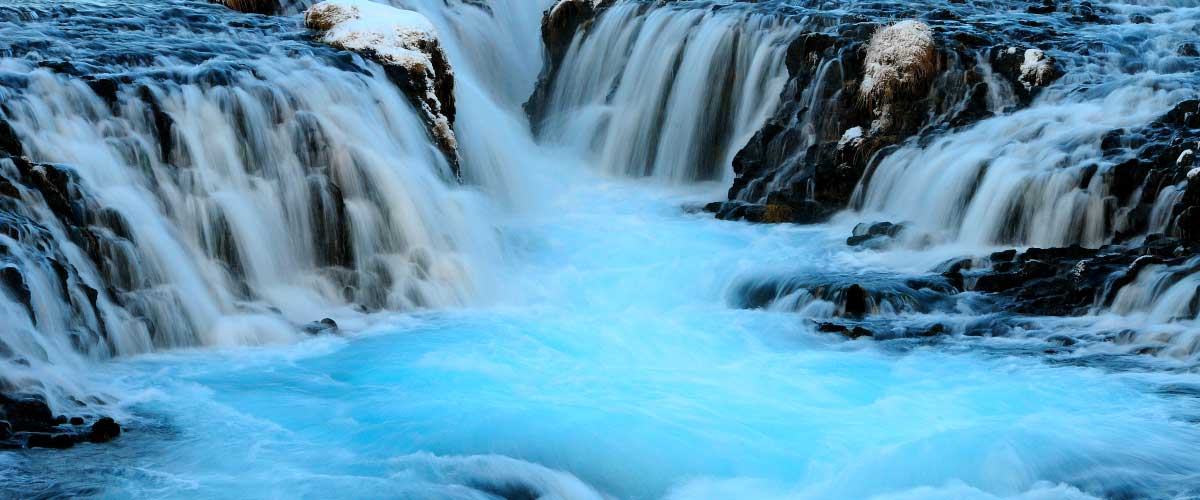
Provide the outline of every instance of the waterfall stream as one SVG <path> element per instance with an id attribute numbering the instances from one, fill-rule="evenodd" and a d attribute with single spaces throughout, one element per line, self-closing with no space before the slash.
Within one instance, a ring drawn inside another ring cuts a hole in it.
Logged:
<path id="1" fill-rule="evenodd" d="M 982 49 L 939 63 L 987 83 L 986 119 L 946 124 L 964 100 L 935 105 L 930 123 L 876 156 L 844 210 L 818 224 L 754 224 L 716 219 L 696 208 L 728 196 L 736 158 L 763 128 L 789 126 L 798 150 L 868 138 L 876 131 L 843 130 L 839 95 L 859 88 L 845 62 L 796 55 L 803 36 L 871 32 L 876 26 L 947 9 L 984 9 L 998 22 L 1029 15 L 1025 0 L 914 0 L 901 6 L 796 0 L 579 0 L 600 13 L 580 26 L 551 74 L 539 32 L 556 0 L 375 0 L 429 19 L 453 69 L 460 176 L 390 71 L 369 56 L 325 45 L 303 24 L 313 0 L 284 0 L 279 15 L 247 15 L 204 0 L 35 0 L 0 5 L 0 393 L 43 396 L 55 414 L 117 417 L 126 432 L 111 443 L 86 443 L 64 450 L 0 450 L 0 497 L 560 499 L 845 498 L 1189 498 L 1199 495 L 1200 260 L 1151 246 L 1180 232 L 1178 206 L 1195 193 L 1181 177 L 1123 186 L 1119 173 L 1142 153 L 1128 138 L 1195 94 L 1196 70 L 1177 47 L 1197 39 L 1200 10 L 1185 0 L 1102 1 L 1112 22 L 1088 24 L 1068 50 L 1049 50 L 1066 74 L 1027 101 L 996 72 Z M 1080 253 L 1078 269 L 1099 261 L 1106 274 L 1082 310 L 1049 317 L 1017 309 L 1013 297 L 974 288 L 1053 252 Z M 799 177 L 807 155 L 795 155 L 730 199 L 753 204 Z M 869 235 L 875 221 L 894 221 L 896 231 L 857 247 L 846 239 Z M 929 92 L 937 97 L 964 84 L 948 73 Z M 1103 260 L 1140 245 L 1151 250 L 1127 260 Z M 1029 257 L 1007 248 L 1060 247 Z"/>

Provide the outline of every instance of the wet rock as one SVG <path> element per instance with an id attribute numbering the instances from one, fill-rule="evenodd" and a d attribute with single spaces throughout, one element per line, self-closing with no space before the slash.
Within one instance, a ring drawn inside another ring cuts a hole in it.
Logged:
<path id="1" fill-rule="evenodd" d="M 861 326 L 854 326 L 852 327 L 835 323 L 823 322 L 817 322 L 817 331 L 824 333 L 833 333 L 842 335 L 852 340 L 867 337 L 873 337 L 874 333 L 870 330 Z"/>
<path id="2" fill-rule="evenodd" d="M 27 436 L 26 447 L 31 448 L 67 449 L 73 447 L 77 442 L 77 438 L 69 434 L 31 433 Z"/>
<path id="3" fill-rule="evenodd" d="M 9 439 L 13 434 L 13 428 L 11 424 L 6 421 L 0 420 L 0 440 Z"/>
<path id="4" fill-rule="evenodd" d="M 854 284 L 847 288 L 843 294 L 843 308 L 844 314 L 848 317 L 861 317 L 867 313 L 869 309 L 869 300 L 866 292 L 859 284 Z"/>
<path id="5" fill-rule="evenodd" d="M 874 241 L 876 244 L 870 246 L 879 246 L 880 239 L 891 239 L 897 237 L 905 228 L 905 224 L 896 224 L 889 222 L 878 222 L 872 224 L 860 223 L 852 230 L 852 236 L 847 239 L 847 245 L 852 246 L 858 246 L 867 244 Z"/>
<path id="6" fill-rule="evenodd" d="M 0 119 L 0 155 L 16 156 L 20 156 L 24 153 L 22 145 L 18 136 L 7 120 Z"/>
<path id="7" fill-rule="evenodd" d="M 1180 266 L 1199 249 L 1179 239 L 1159 236 L 1147 238 L 1143 245 L 1125 246 L 1112 245 L 1096 249 L 1075 246 L 1060 248 L 1032 248 L 1017 254 L 1010 260 L 994 259 L 990 267 L 971 271 L 967 275 L 971 290 L 999 295 L 1009 300 L 1003 308 L 1018 313 L 1043 316 L 1072 316 L 1088 313 L 1097 303 L 1109 304 L 1120 289 L 1133 281 L 1141 270 L 1153 264 Z M 1102 290 L 1108 290 L 1108 295 L 1098 296 Z"/>
<path id="8" fill-rule="evenodd" d="M 1192 42 L 1188 42 L 1180 45 L 1177 50 L 1177 54 L 1182 57 L 1200 57 L 1200 48 L 1198 48 L 1197 44 Z"/>
<path id="9" fill-rule="evenodd" d="M 1058 9 L 1053 0 L 1043 0 L 1043 2 L 1039 4 L 1028 7 L 1027 12 L 1034 14 L 1047 14 L 1055 12 Z"/>
<path id="10" fill-rule="evenodd" d="M 70 424 L 75 426 L 79 426 L 84 424 L 84 419 L 80 417 L 76 416 L 77 417 L 71 417 L 69 421 Z"/>
<path id="11" fill-rule="evenodd" d="M 910 100 L 926 93 L 938 66 L 937 52 L 932 29 L 927 25 L 918 21 L 907 20 L 877 29 L 865 47 L 864 73 L 858 89 L 861 99 L 872 112 L 874 119 L 871 126 L 872 134 L 890 131 L 895 124 L 894 114 L 896 101 Z"/>
<path id="12" fill-rule="evenodd" d="M 209 1 L 223 5 L 233 10 L 246 13 L 261 14 L 274 14 L 280 11 L 280 6 L 279 0 L 210 0 Z"/>
<path id="13" fill-rule="evenodd" d="M 0 395 L 0 409 L 3 413 L 0 417 L 10 423 L 14 431 L 37 431 L 49 429 L 58 425 L 54 416 L 46 402 L 40 398 L 32 396 L 11 396 Z"/>
<path id="14" fill-rule="evenodd" d="M 100 443 L 107 442 L 119 436 L 121 432 L 120 425 L 111 418 L 107 417 L 103 417 L 93 423 L 89 436 L 89 440 L 94 443 Z"/>
<path id="15" fill-rule="evenodd" d="M 311 335 L 334 334 L 339 333 L 338 325 L 333 319 L 325 318 L 324 319 L 306 324 L 303 328 L 305 332 Z"/>

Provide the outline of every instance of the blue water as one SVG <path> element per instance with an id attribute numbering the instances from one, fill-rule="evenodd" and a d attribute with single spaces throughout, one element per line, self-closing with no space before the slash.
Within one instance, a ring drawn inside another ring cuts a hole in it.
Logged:
<path id="1" fill-rule="evenodd" d="M 1186 380 L 1185 375 L 1154 374 L 1049 365 L 1041 357 L 1000 355 L 935 345 L 903 348 L 820 333 L 796 314 L 732 309 L 727 305 L 730 283 L 744 274 L 781 266 L 844 268 L 856 258 L 840 242 L 844 228 L 759 226 L 718 221 L 679 208 L 704 197 L 703 188 L 687 192 L 579 175 L 543 204 L 497 228 L 514 251 L 494 270 L 507 291 L 477 309 L 359 318 L 362 330 L 343 337 L 320 337 L 291 346 L 155 354 L 106 364 L 92 375 L 120 399 L 128 432 L 112 444 L 1 457 L 4 483 L 27 490 L 117 498 L 501 498 L 788 498 L 1053 498 L 1197 494 L 1200 408 L 1193 399 L 1163 393 L 1162 386 Z"/>

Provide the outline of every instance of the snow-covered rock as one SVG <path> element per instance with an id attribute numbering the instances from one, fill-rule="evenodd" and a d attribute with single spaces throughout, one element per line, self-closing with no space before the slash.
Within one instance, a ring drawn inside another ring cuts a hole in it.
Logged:
<path id="1" fill-rule="evenodd" d="M 1190 166 L 1195 162 L 1195 152 L 1190 149 L 1181 152 L 1176 162 L 1178 165 L 1183 167 Z"/>
<path id="2" fill-rule="evenodd" d="M 1024 59 L 1020 67 L 1020 82 L 1028 89 L 1036 87 L 1043 87 L 1051 83 L 1060 76 L 1060 74 L 1054 59 L 1046 55 L 1043 50 L 1031 48 L 1026 50 L 1024 54 Z"/>
<path id="3" fill-rule="evenodd" d="M 432 137 L 452 165 L 457 176 L 459 161 L 456 138 L 452 127 L 455 113 L 453 92 L 454 76 L 433 24 L 419 13 L 365 0 L 326 0 L 309 8 L 305 14 L 306 27 L 322 32 L 319 38 L 322 42 L 341 49 L 357 52 L 383 65 L 391 79 L 401 86 L 406 93 L 421 110 Z"/>
<path id="4" fill-rule="evenodd" d="M 838 142 L 839 148 L 849 145 L 853 145 L 862 140 L 864 134 L 863 127 L 855 126 L 845 131 L 845 132 Z"/>
<path id="5" fill-rule="evenodd" d="M 938 62 L 933 32 L 929 26 L 918 21 L 906 20 L 895 24 L 879 28 L 867 44 L 864 65 L 864 75 L 859 87 L 860 97 L 876 116 L 876 120 L 872 127 L 873 133 L 890 127 L 892 120 L 891 112 L 894 102 L 899 98 L 917 96 L 926 91 L 937 69 Z"/>

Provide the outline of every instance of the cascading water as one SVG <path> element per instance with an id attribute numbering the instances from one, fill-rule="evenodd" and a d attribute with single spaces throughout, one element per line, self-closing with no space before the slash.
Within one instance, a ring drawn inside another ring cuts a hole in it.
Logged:
<path id="1" fill-rule="evenodd" d="M 547 141 L 585 148 L 597 164 L 618 175 L 658 177 L 671 183 L 730 179 L 732 158 L 775 108 L 787 75 L 783 62 L 788 43 L 800 29 L 775 16 L 741 6 L 713 9 L 706 8 L 650 7 L 635 1 L 615 6 L 596 21 L 596 25 L 571 43 L 547 97 L 540 130 Z"/>
<path id="2" fill-rule="evenodd" d="M 391 0 L 385 3 L 421 13 L 433 23 L 454 69 L 461 187 L 412 106 L 378 64 L 323 45 L 299 25 L 308 0 L 285 0 L 283 16 L 243 15 L 195 0 L 100 2 L 0 7 L 0 70 L 0 152 L 10 127 L 29 159 L 0 158 L 0 307 L 5 381 L 83 399 L 84 408 L 59 397 L 55 411 L 93 412 L 99 395 L 128 431 L 112 444 L 0 453 L 0 497 L 82 496 L 243 498 L 318 497 L 468 499 L 723 498 L 1043 498 L 1188 497 L 1200 494 L 1194 350 L 1148 368 L 1121 349 L 1139 343 L 1120 329 L 1181 338 L 1194 326 L 1196 261 L 1146 260 L 1118 276 L 1087 317 L 1042 319 L 1007 314 L 1000 298 L 959 289 L 975 264 L 1003 257 L 945 260 L 1004 241 L 1037 242 L 1037 225 L 971 241 L 969 219 L 922 229 L 963 245 L 849 248 L 847 221 L 811 226 L 741 224 L 685 211 L 728 187 L 694 180 L 731 180 L 730 160 L 776 109 L 788 78 L 783 62 L 792 40 L 845 14 L 839 9 L 818 24 L 784 12 L 788 2 L 615 2 L 572 40 L 554 81 L 536 82 L 542 60 L 536 29 L 549 1 Z M 1126 80 L 1075 93 L 1070 74 L 1030 107 L 899 151 L 918 163 L 878 169 L 864 193 L 868 201 L 889 171 L 934 199 L 931 185 L 908 179 L 925 153 L 977 139 L 979 149 L 1023 159 L 1022 141 L 1054 143 L 1045 128 L 1023 134 L 1017 124 L 1068 122 L 1073 112 L 1144 97 L 1146 106 L 1078 132 L 1052 131 L 1072 155 L 1095 156 L 1101 128 L 1145 125 L 1183 93 L 1166 70 L 1158 81 L 1136 69 Z M 1130 40 L 1182 26 L 1195 9 L 1173 8 L 1141 27 L 1116 26 Z M 338 318 L 348 336 L 320 335 L 295 343 L 297 325 L 327 315 Z M 1072 72 L 1104 76 L 1120 51 L 1072 61 Z M 876 342 L 828 334 L 848 317 L 875 331 Z M 542 84 L 549 86 L 532 128 L 521 105 Z M 1008 337 L 962 339 L 978 323 L 1008 328 Z M 1147 210 L 1146 221 L 1170 226 L 1179 214 L 1166 206 Z M 1051 352 L 1054 332 L 1083 344 L 1067 356 Z M 987 99 L 993 111 L 1009 112 L 1012 95 L 999 91 Z M 897 206 L 872 207 L 900 222 Z M 1183 200 L 1183 184 L 1159 196 Z M 1114 237 L 1105 218 L 1097 242 Z M 224 349 L 161 349 L 207 345 Z"/>
<path id="3" fill-rule="evenodd" d="M 1154 15 L 1154 23 L 1096 26 L 1076 35 L 1089 49 L 1086 56 L 1064 52 L 1056 56 L 1069 65 L 1064 78 L 1044 93 L 1027 109 L 992 118 L 960 131 L 935 138 L 930 142 L 914 141 L 884 159 L 866 180 L 861 210 L 913 224 L 922 238 L 932 233 L 938 241 L 952 241 L 983 247 L 1001 244 L 1044 246 L 1084 245 L 1094 247 L 1111 242 L 1116 233 L 1125 229 L 1128 208 L 1143 201 L 1138 194 L 1131 200 L 1120 200 L 1112 191 L 1136 186 L 1118 186 L 1110 171 L 1133 154 L 1111 158 L 1102 151 L 1102 138 L 1111 130 L 1140 126 L 1155 120 L 1182 99 L 1194 97 L 1194 69 L 1175 53 L 1200 23 L 1195 11 L 1169 1 L 1153 3 L 1154 7 L 1114 3 L 1111 7 L 1126 15 Z M 1161 214 L 1152 225 L 1154 229 L 1164 230 L 1166 214 Z M 1163 190 L 1161 197 L 1177 196 L 1177 190 Z"/>
<path id="4" fill-rule="evenodd" d="M 472 194 L 451 189 L 448 167 L 404 97 L 377 66 L 307 46 L 288 46 L 284 23 L 243 34 L 261 50 L 238 48 L 247 43 L 179 32 L 172 18 L 140 27 L 142 31 L 123 39 L 171 33 L 158 43 L 180 50 L 144 61 L 91 45 L 107 36 L 92 25 L 88 36 L 54 49 L 77 64 L 103 67 L 105 82 L 121 84 L 104 98 L 82 79 L 61 76 L 11 59 L 2 68 L 12 79 L 4 91 L 4 117 L 32 160 L 64 165 L 83 193 L 104 211 L 94 238 L 81 249 L 68 237 L 58 236 L 70 267 L 79 271 L 70 291 L 29 279 L 36 306 L 29 320 L 39 328 L 25 330 L 18 321 L 3 326 L 5 344 L 23 344 L 22 336 L 67 336 L 70 330 L 86 329 L 102 338 L 79 345 L 91 357 L 143 352 L 155 347 L 242 345 L 293 340 L 297 325 L 354 305 L 371 309 L 406 309 L 462 305 L 479 297 L 487 282 L 470 268 L 495 256 L 493 237 L 474 215 L 481 204 Z M 55 297 L 82 296 L 85 283 L 105 313 L 73 328 L 49 326 L 69 315 L 70 302 Z M 30 37 L 43 34 L 70 11 L 50 7 L 46 22 L 25 25 Z M 53 362 L 45 349 L 13 352 L 10 361 L 20 363 Z M 48 208 L 30 214 L 33 221 L 62 236 L 72 230 L 57 226 Z M 38 269 L 36 257 L 15 253 L 21 269 Z M 210 30 L 222 28 L 211 11 L 202 11 Z M 96 270 L 81 256 L 87 251 L 96 257 Z M 30 245 L 33 241 L 10 241 L 10 249 Z M 282 50 L 302 51 L 291 58 L 278 55 Z M 42 344 L 68 344 L 60 338 Z"/>

